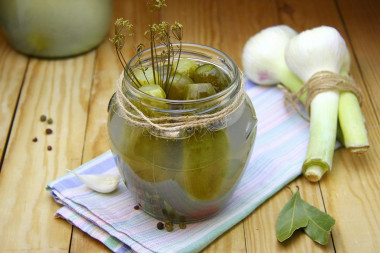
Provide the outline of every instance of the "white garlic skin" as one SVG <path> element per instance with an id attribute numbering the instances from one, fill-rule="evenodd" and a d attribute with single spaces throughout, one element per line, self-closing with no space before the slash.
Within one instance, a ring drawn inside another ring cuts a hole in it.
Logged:
<path id="1" fill-rule="evenodd" d="M 290 40 L 285 52 L 285 59 L 288 66 L 295 74 L 305 82 L 314 74 L 321 71 L 330 71 L 336 73 L 340 73 L 340 71 L 349 69 L 350 61 L 350 55 L 348 49 L 344 40 L 340 34 L 335 28 L 327 26 L 321 26 L 309 30 L 305 30 Z"/>
<path id="2" fill-rule="evenodd" d="M 102 193 L 108 193 L 112 192 L 117 188 L 119 183 L 120 177 L 119 175 L 106 175 L 86 174 L 82 175 L 75 172 L 73 172 L 75 176 L 79 178 L 86 186 L 95 191 Z"/>
<path id="3" fill-rule="evenodd" d="M 242 63 L 244 71 L 248 78 L 254 82 L 261 85 L 272 85 L 277 84 L 282 81 L 282 77 L 285 73 L 290 71 L 287 66 L 285 61 L 284 54 L 287 45 L 291 38 L 297 35 L 297 31 L 286 25 L 277 25 L 279 26 L 274 26 L 264 29 L 250 38 L 246 43 L 243 50 L 242 59 Z"/>

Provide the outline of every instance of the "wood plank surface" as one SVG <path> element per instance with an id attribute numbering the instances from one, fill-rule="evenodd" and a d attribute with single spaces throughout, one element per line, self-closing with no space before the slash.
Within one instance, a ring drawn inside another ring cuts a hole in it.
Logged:
<path id="1" fill-rule="evenodd" d="M 380 247 L 379 240 L 375 237 L 369 235 L 380 234 L 378 212 L 380 208 L 378 204 L 379 194 L 379 171 L 376 165 L 380 162 L 378 156 L 380 150 L 379 143 L 379 130 L 375 126 L 379 126 L 375 111 L 376 106 L 371 100 L 369 94 L 380 91 L 369 90 L 374 86 L 363 80 L 363 74 L 360 70 L 360 60 L 356 61 L 356 55 L 363 51 L 369 50 L 375 46 L 361 48 L 357 45 L 351 45 L 351 41 L 359 40 L 364 43 L 368 39 L 364 35 L 370 36 L 374 33 L 350 34 L 351 26 L 347 23 L 349 19 L 341 19 L 340 12 L 345 13 L 341 8 L 347 3 L 342 1 L 337 5 L 332 1 L 284 1 L 281 3 L 285 11 L 282 16 L 286 23 L 300 30 L 321 25 L 329 25 L 338 29 L 342 34 L 351 50 L 352 59 L 351 72 L 354 78 L 363 91 L 365 100 L 362 106 L 371 141 L 371 149 L 365 154 L 358 156 L 343 149 L 335 152 L 333 169 L 320 183 L 327 212 L 336 218 L 336 224 L 332 232 L 336 251 L 357 252 L 363 250 L 363 245 L 367 245 L 369 251 Z M 366 15 L 379 15 L 380 8 L 366 8 Z M 351 6 L 350 10 L 361 10 L 363 2 L 353 1 L 357 6 Z M 375 58 L 380 55 L 375 49 L 371 54 Z M 371 209 L 367 209 L 364 202 L 371 203 Z M 365 65 L 372 61 L 365 60 Z M 363 68 L 368 70 L 368 65 Z M 373 1 L 366 1 L 372 4 Z M 359 19 L 351 22 L 359 21 Z"/>
<path id="2" fill-rule="evenodd" d="M 66 173 L 65 169 L 72 169 L 80 165 L 83 145 L 95 52 L 86 55 L 62 60 L 46 60 L 32 59 L 29 64 L 25 81 L 0 176 L 0 232 L 0 252 L 67 252 L 69 248 L 72 226 L 61 220 L 55 220 L 52 215 L 59 207 L 47 193 L 44 187 L 52 180 Z M 53 125 L 49 125 L 45 122 L 40 122 L 40 117 L 43 114 L 54 119 Z M 47 136 L 44 130 L 49 127 L 53 130 L 53 134 Z M 38 137 L 38 142 L 32 142 L 33 137 Z M 48 145 L 53 147 L 52 151 L 47 150 Z"/>
<path id="3" fill-rule="evenodd" d="M 206 45 L 219 49 L 227 54 L 241 67 L 241 58 L 242 50 L 248 38 L 263 28 L 274 24 L 277 17 L 275 10 L 275 6 L 273 1 L 225 1 L 221 3 L 217 1 L 190 1 L 182 0 L 180 1 L 168 1 L 168 7 L 162 10 L 161 19 L 170 22 L 179 21 L 184 27 L 184 42 L 194 43 Z M 203 251 L 206 252 L 220 252 L 224 249 L 233 252 L 246 252 L 246 245 L 244 236 L 244 224 L 241 222 L 235 226 L 233 230 L 226 233 Z M 264 20 L 263 13 L 267 13 Z M 244 29 L 239 29 L 239 27 L 244 27 Z"/>
<path id="4" fill-rule="evenodd" d="M 297 238 L 290 243 L 286 243 L 282 244 L 278 242 L 275 233 L 275 224 L 278 214 L 287 201 L 290 199 L 291 195 L 288 189 L 284 189 L 279 193 L 272 197 L 271 200 L 263 204 L 244 221 L 244 225 L 246 237 L 246 248 L 247 252 L 294 252 L 298 250 L 302 252 L 334 252 L 333 245 L 330 241 L 327 247 L 315 246 L 315 243 L 303 234 L 298 233 Z M 244 15 L 241 11 L 249 8 L 242 8 L 237 10 L 234 16 L 240 19 L 236 24 L 241 24 L 244 28 L 246 23 L 250 24 L 256 29 L 238 29 L 239 33 L 245 34 L 245 39 L 241 42 L 240 51 L 248 38 L 266 27 L 284 23 L 282 16 L 283 13 L 289 11 L 289 8 L 280 1 L 273 2 L 269 1 L 265 2 L 267 8 L 263 8 L 263 1 L 258 1 L 261 5 L 257 4 L 253 6 L 259 6 L 262 8 L 252 8 L 246 15 L 246 19 L 241 19 Z M 318 184 L 311 184 L 301 177 L 289 185 L 295 191 L 297 185 L 300 188 L 301 196 L 307 201 L 322 210 L 324 209 L 322 200 L 323 201 Z M 230 46 L 224 46 L 230 48 L 234 45 L 240 45 L 235 36 L 231 33 Z M 234 9 L 231 5 L 225 9 Z M 232 236 L 231 241 L 236 240 Z M 239 47 L 233 50 L 236 52 Z"/>
<path id="5" fill-rule="evenodd" d="M 106 39 L 97 50 L 96 62 L 94 70 L 94 76 L 88 115 L 88 121 L 86 131 L 86 135 L 83 152 L 83 162 L 88 161 L 103 153 L 109 149 L 107 126 L 107 109 L 109 101 L 115 90 L 115 83 L 122 71 L 122 67 L 116 54 L 115 49 L 106 37 Z M 138 43 L 146 41 L 143 32 L 148 29 L 149 19 L 149 11 L 145 1 L 132 1 L 118 0 L 114 2 L 114 11 L 109 33 L 108 37 L 112 37 L 114 33 L 113 24 L 116 19 L 121 17 L 129 20 L 134 26 L 135 33 L 125 46 L 124 53 L 126 58 L 129 59 L 135 54 Z M 72 235 L 71 250 L 72 253 L 93 252 L 107 252 L 109 251 L 105 246 L 91 238 L 90 236 L 75 228 Z"/>
<path id="6" fill-rule="evenodd" d="M 326 206 L 340 221 L 335 238 L 337 250 L 348 252 L 357 252 L 361 251 L 376 252 L 380 250 L 380 219 L 379 215 L 380 207 L 380 172 L 379 168 L 380 158 L 380 120 L 378 95 L 380 91 L 379 85 L 380 77 L 380 1 L 364 0 L 362 1 L 337 1 L 355 57 L 358 71 L 354 75 L 355 79 L 359 81 L 366 93 L 371 94 L 363 104 L 363 110 L 371 142 L 371 149 L 362 156 L 355 156 L 344 150 L 338 153 L 335 161 L 339 170 L 333 172 L 322 189 L 327 194 L 331 192 L 325 202 Z M 371 103 L 373 108 L 368 108 Z"/>
<path id="7" fill-rule="evenodd" d="M 1 103 L 0 116 L 0 165 L 2 162 L 3 154 L 5 146 L 7 141 L 8 135 L 11 129 L 11 125 L 19 96 L 28 61 L 28 58 L 14 51 L 8 44 L 5 40 L 4 34 L 0 30 L 0 99 Z"/>
<path id="8" fill-rule="evenodd" d="M 380 0 L 267 0 L 240 0 L 236 1 L 218 0 L 167 0 L 168 7 L 152 18 L 156 22 L 166 21 L 171 22 L 177 21 L 184 25 L 184 42 L 203 44 L 220 49 L 232 57 L 241 68 L 241 51 L 248 38 L 266 27 L 284 23 L 299 31 L 322 25 L 328 25 L 337 28 L 346 41 L 352 57 L 351 74 L 363 91 L 364 97 L 362 108 L 371 141 L 371 149 L 360 157 L 342 149 L 335 152 L 333 168 L 320 183 L 310 183 L 301 176 L 288 185 L 293 192 L 299 187 L 302 198 L 337 219 L 327 246 L 318 245 L 303 233 L 298 232 L 288 241 L 279 244 L 275 235 L 275 223 L 279 212 L 292 195 L 286 187 L 273 196 L 245 219 L 210 244 L 203 252 L 380 252 L 380 246 L 380 127 L 380 48 Z M 115 89 L 115 82 L 121 71 L 121 66 L 111 44 L 106 40 L 95 50 L 80 56 L 58 60 L 45 60 L 25 57 L 11 49 L 0 31 L 0 99 L 1 103 L 0 126 L 0 153 L 2 157 L 0 173 L 0 252 L 110 252 L 105 246 L 61 219 L 54 219 L 53 215 L 60 206 L 54 202 L 44 189 L 47 183 L 66 173 L 65 169 L 73 169 L 109 149 L 107 130 L 107 105 Z M 135 45 L 144 40 L 143 35 L 150 20 L 145 1 L 127 0 L 114 0 L 113 21 L 120 16 L 129 19 L 135 26 L 136 36 L 132 37 L 125 51 L 127 59 L 135 54 Z M 39 121 L 41 113 L 53 118 L 53 126 Z M 48 126 L 53 129 L 53 135 L 47 135 L 43 132 Z M 47 145 L 52 145 L 53 151 L 47 151 Z M 38 137 L 38 143 L 31 142 L 34 137 Z M 112 24 L 108 35 L 113 35 Z"/>

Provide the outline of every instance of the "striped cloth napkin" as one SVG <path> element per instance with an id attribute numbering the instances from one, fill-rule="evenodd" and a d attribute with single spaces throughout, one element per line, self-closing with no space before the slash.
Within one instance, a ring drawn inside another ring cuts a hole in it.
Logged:
<path id="1" fill-rule="evenodd" d="M 258 127 L 254 150 L 245 172 L 234 194 L 226 207 L 214 217 L 203 221 L 187 225 L 186 229 L 181 229 L 175 226 L 173 231 L 158 230 L 156 226 L 158 221 L 140 210 L 135 210 L 134 206 L 138 203 L 134 201 L 121 180 L 118 189 L 110 194 L 101 194 L 92 191 L 84 185 L 71 172 L 48 184 L 47 189 L 58 203 L 63 205 L 56 214 L 103 243 L 113 252 L 197 252 L 204 248 L 218 237 L 250 214 L 262 203 L 301 174 L 301 166 L 307 150 L 309 124 L 296 114 L 294 110 L 285 108 L 283 92 L 275 87 L 260 87 L 247 80 L 245 88 L 254 105 L 258 119 Z M 117 174 L 118 171 L 110 151 L 107 152 L 79 167 L 75 171 L 81 174 Z"/>

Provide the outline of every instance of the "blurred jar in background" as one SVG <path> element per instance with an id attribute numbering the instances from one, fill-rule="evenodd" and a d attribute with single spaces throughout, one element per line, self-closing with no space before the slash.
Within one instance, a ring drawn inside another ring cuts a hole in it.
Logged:
<path id="1" fill-rule="evenodd" d="M 0 23 L 6 38 L 10 45 L 19 52 L 32 56 L 48 58 L 63 57 L 71 56 L 86 52 L 96 47 L 104 40 L 109 28 L 112 12 L 112 0 L 0 0 Z"/>

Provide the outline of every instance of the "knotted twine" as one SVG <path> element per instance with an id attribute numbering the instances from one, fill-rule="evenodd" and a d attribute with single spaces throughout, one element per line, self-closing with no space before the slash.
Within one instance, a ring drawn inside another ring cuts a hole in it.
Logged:
<path id="1" fill-rule="evenodd" d="M 296 92 L 292 94 L 287 90 L 281 86 L 285 93 L 285 99 L 286 103 L 291 105 L 304 120 L 310 121 L 301 112 L 297 105 L 297 102 L 302 95 L 307 91 L 307 97 L 305 105 L 306 110 L 310 113 L 310 105 L 315 96 L 321 93 L 328 91 L 337 91 L 341 92 L 343 91 L 352 92 L 357 98 L 360 105 L 362 104 L 363 98 L 363 94 L 360 88 L 356 83 L 352 77 L 342 75 L 329 71 L 321 71 L 316 73 Z"/>
<path id="2" fill-rule="evenodd" d="M 166 132 L 168 136 L 176 137 L 179 131 L 182 130 L 204 127 L 208 128 L 211 125 L 224 119 L 233 113 L 242 105 L 245 100 L 244 82 L 239 82 L 238 92 L 233 97 L 228 105 L 220 110 L 215 112 L 199 115 L 175 116 L 152 118 L 146 115 L 132 103 L 125 91 L 129 88 L 123 84 L 123 73 L 122 73 L 116 83 L 116 102 L 120 110 L 122 116 L 129 124 L 157 132 Z"/>

